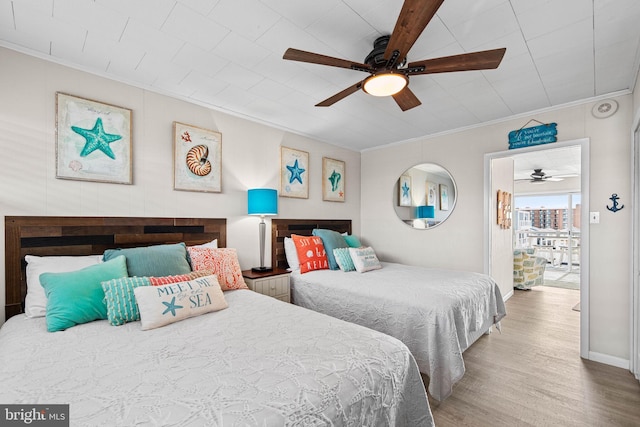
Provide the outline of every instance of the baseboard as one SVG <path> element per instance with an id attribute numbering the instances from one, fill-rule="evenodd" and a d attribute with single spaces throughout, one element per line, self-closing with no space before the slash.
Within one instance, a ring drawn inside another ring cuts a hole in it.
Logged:
<path id="1" fill-rule="evenodd" d="M 628 370 L 630 369 L 630 364 L 629 360 L 616 357 L 600 353 L 594 352 L 588 352 L 589 360 L 621 368 Z"/>
<path id="2" fill-rule="evenodd" d="M 514 291 L 512 288 L 509 292 L 503 296 L 503 301 L 506 302 L 510 297 L 514 295 Z"/>

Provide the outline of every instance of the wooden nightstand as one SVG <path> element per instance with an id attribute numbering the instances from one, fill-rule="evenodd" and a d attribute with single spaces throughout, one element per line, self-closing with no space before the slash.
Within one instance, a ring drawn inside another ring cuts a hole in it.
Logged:
<path id="1" fill-rule="evenodd" d="M 284 269 L 273 268 L 273 271 L 262 273 L 258 273 L 251 270 L 246 270 L 242 271 L 243 276 L 248 287 L 252 290 L 259 293 L 273 297 L 286 302 L 290 302 L 290 272 Z"/>

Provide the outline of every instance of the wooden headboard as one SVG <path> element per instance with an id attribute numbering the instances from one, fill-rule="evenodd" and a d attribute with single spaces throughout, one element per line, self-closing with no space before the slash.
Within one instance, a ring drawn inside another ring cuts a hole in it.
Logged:
<path id="1" fill-rule="evenodd" d="M 148 246 L 156 244 L 184 242 L 188 245 L 202 244 L 217 238 L 219 247 L 226 247 L 226 219 L 192 218 L 101 217 L 62 217 L 40 216 L 6 216 L 5 221 L 5 311 L 6 319 L 23 312 L 26 293 L 26 268 L 25 255 L 50 256 L 73 256 L 102 254 L 106 249 Z"/>
<path id="2" fill-rule="evenodd" d="M 352 234 L 352 220 L 321 220 L 299 219 L 272 219 L 271 247 L 272 245 L 271 258 L 273 267 L 286 269 L 288 266 L 284 250 L 284 237 L 289 237 L 293 234 L 309 236 L 312 235 L 312 230 L 317 228 L 330 229 L 343 233 Z"/>

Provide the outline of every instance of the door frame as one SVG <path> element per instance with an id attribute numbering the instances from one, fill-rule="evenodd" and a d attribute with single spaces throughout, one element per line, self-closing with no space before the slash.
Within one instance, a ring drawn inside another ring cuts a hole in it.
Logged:
<path id="1" fill-rule="evenodd" d="M 491 163 L 493 159 L 508 157 L 519 154 L 579 145 L 581 149 L 581 240 L 580 263 L 580 356 L 585 359 L 589 359 L 589 257 L 589 205 L 589 138 L 583 138 L 574 140 L 541 145 L 513 150 L 488 153 L 484 156 L 484 222 L 484 269 L 487 274 L 491 275 L 492 256 L 491 251 L 491 222 L 490 200 L 492 200 L 491 187 L 492 178 Z"/>
<path id="2" fill-rule="evenodd" d="M 640 201 L 640 109 L 634 118 L 633 125 L 631 130 L 632 152 L 632 181 L 631 186 L 633 198 L 632 213 L 632 271 L 630 295 L 630 346 L 629 369 L 636 379 L 640 380 L 640 209 L 639 205 Z"/>

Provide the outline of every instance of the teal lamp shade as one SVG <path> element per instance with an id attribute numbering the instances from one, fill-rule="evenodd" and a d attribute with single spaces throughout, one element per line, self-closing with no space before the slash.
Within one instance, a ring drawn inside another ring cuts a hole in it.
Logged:
<path id="1" fill-rule="evenodd" d="M 416 209 L 416 218 L 423 219 L 428 219 L 435 218 L 435 206 L 418 206 Z"/>
<path id="2" fill-rule="evenodd" d="M 255 215 L 265 216 L 269 215 L 277 215 L 278 211 L 278 199 L 277 190 L 273 189 L 248 189 L 248 215 Z"/>

